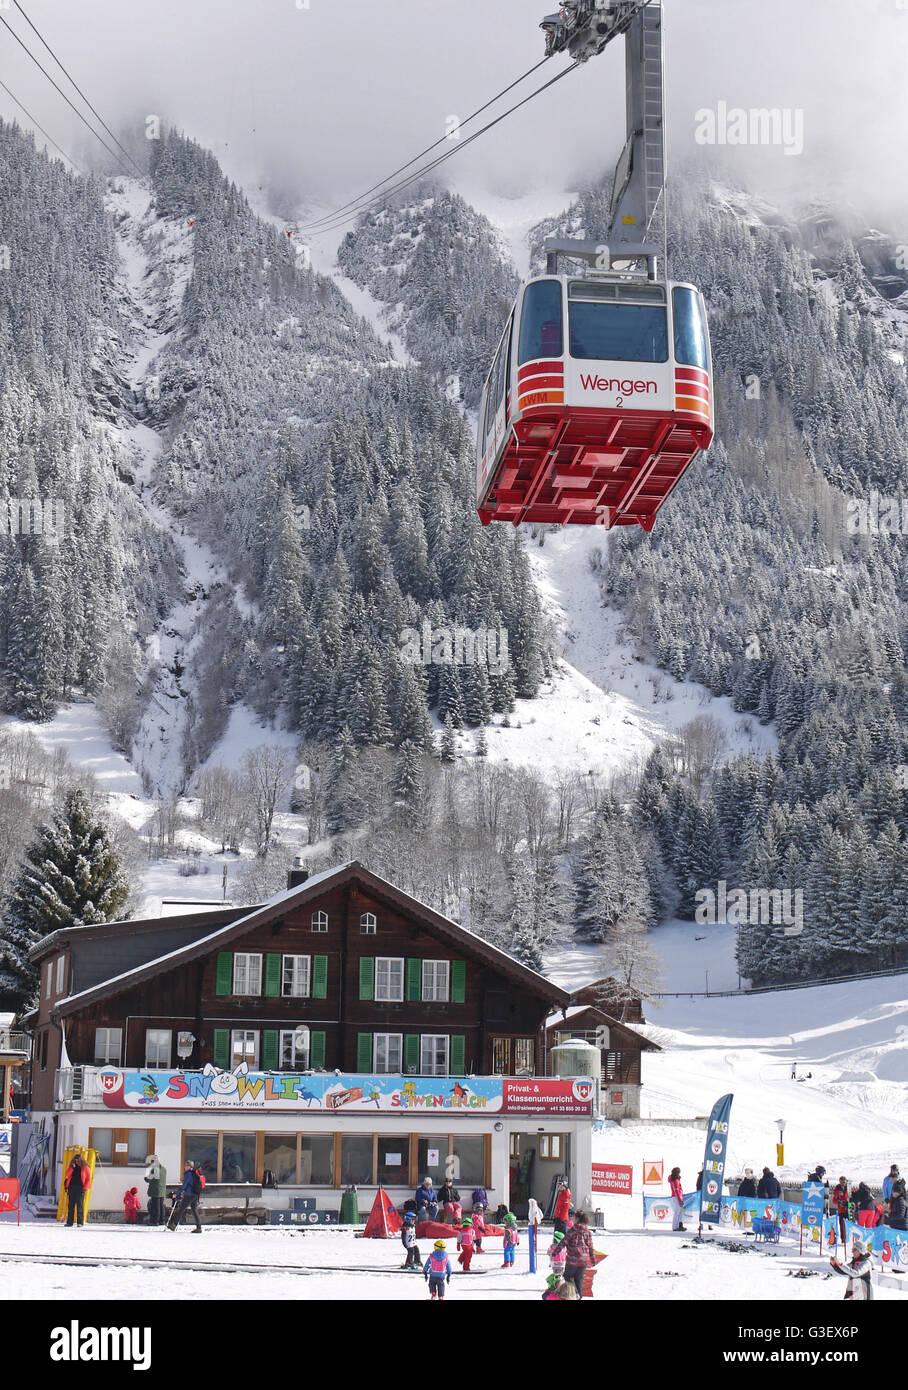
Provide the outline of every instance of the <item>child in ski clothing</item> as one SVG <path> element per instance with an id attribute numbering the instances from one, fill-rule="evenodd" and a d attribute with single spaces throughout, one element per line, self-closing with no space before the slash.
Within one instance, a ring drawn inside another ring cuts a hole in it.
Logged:
<path id="1" fill-rule="evenodd" d="M 415 1227 L 415 1215 L 409 1212 L 405 1218 L 401 1233 L 401 1239 L 406 1251 L 406 1260 L 403 1269 L 418 1269 L 422 1264 L 420 1252 L 416 1244 Z"/>
<path id="2" fill-rule="evenodd" d="M 672 1229 L 682 1231 L 686 1229 L 680 1221 L 683 1214 L 683 1193 L 679 1167 L 675 1167 L 671 1171 L 669 1184 L 673 1210 L 673 1216 Z"/>
<path id="3" fill-rule="evenodd" d="M 445 1296 L 445 1288 L 450 1279 L 452 1271 L 450 1262 L 446 1253 L 446 1245 L 444 1241 L 440 1240 L 435 1242 L 433 1250 L 424 1265 L 424 1276 L 429 1285 L 431 1299 L 443 1301 Z"/>
<path id="4" fill-rule="evenodd" d="M 458 1256 L 458 1261 L 462 1266 L 464 1272 L 469 1272 L 474 1249 L 474 1229 L 471 1221 L 464 1219 L 457 1236 L 457 1247 L 460 1252 Z"/>
<path id="5" fill-rule="evenodd" d="M 560 1274 L 552 1273 L 546 1279 L 546 1289 L 542 1296 L 542 1301 L 577 1301 L 577 1293 L 573 1284 L 566 1281 Z"/>
<path id="6" fill-rule="evenodd" d="M 472 1224 L 474 1231 L 474 1248 L 477 1254 L 482 1252 L 482 1239 L 485 1233 L 485 1226 L 483 1209 L 478 1210 L 474 1207 L 472 1218 Z"/>
<path id="7" fill-rule="evenodd" d="M 567 1252 L 565 1242 L 565 1235 L 561 1232 L 556 1232 L 547 1252 L 552 1273 L 560 1278 L 564 1272 Z"/>
<path id="8" fill-rule="evenodd" d="M 123 1200 L 124 1202 L 125 1218 L 127 1222 L 133 1224 L 137 1222 L 137 1216 L 140 1209 L 140 1204 L 138 1196 L 137 1188 L 133 1187 L 125 1192 Z"/>
<path id="9" fill-rule="evenodd" d="M 873 1297 L 871 1280 L 872 1256 L 861 1241 L 856 1239 L 852 1245 L 852 1259 L 844 1264 L 834 1258 L 829 1261 L 834 1272 L 848 1278 L 849 1282 L 844 1296 L 845 1300 L 872 1301 Z"/>
<path id="10" fill-rule="evenodd" d="M 583 1298 L 583 1285 L 586 1269 L 594 1265 L 595 1255 L 585 1213 L 578 1214 L 576 1223 L 565 1237 L 566 1256 L 564 1276 L 567 1281 L 573 1283 L 579 1299 Z"/>
<path id="11" fill-rule="evenodd" d="M 504 1219 L 504 1234 L 503 1238 L 504 1256 L 502 1267 L 513 1267 L 515 1260 L 516 1248 L 520 1239 L 515 1216 L 508 1212 Z"/>

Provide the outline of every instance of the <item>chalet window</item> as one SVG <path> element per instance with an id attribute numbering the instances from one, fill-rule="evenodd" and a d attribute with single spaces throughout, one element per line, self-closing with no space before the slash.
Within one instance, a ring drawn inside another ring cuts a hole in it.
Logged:
<path id="1" fill-rule="evenodd" d="M 219 1136 L 217 1132 L 184 1132 L 184 1161 L 189 1160 L 203 1172 L 207 1182 L 217 1182 L 219 1178 Z"/>
<path id="2" fill-rule="evenodd" d="M 295 1044 L 296 1030 L 280 1030 L 280 1060 L 282 1069 L 291 1070 L 296 1069 L 305 1070 L 309 1069 L 310 1039 L 309 1030 L 305 1029 L 305 1041 L 300 1037 L 300 1045 Z"/>
<path id="3" fill-rule="evenodd" d="M 231 1052 L 230 1069 L 234 1068 L 244 1062 L 252 1070 L 256 1069 L 258 1062 L 258 1050 L 259 1034 L 257 1030 L 231 1030 Z"/>
<path id="4" fill-rule="evenodd" d="M 376 1074 L 396 1074 L 402 1072 L 402 1063 L 403 1041 L 401 1034 L 389 1034 L 379 1033 L 373 1035 L 373 1069 Z"/>
<path id="5" fill-rule="evenodd" d="M 311 924 L 313 932 L 324 933 L 328 931 L 328 914 L 322 911 L 317 911 L 312 914 Z"/>
<path id="6" fill-rule="evenodd" d="M 388 958 L 378 957 L 375 961 L 375 1000 L 382 1002 L 395 1002 L 402 1001 L 404 997 L 404 967 L 405 963 L 403 958 Z"/>
<path id="7" fill-rule="evenodd" d="M 118 1028 L 97 1028 L 95 1032 L 94 1065 L 120 1065 L 121 1049 L 122 1030 Z"/>
<path id="8" fill-rule="evenodd" d="M 450 1153 L 452 1157 L 453 1181 L 466 1185 L 486 1185 L 486 1140 L 484 1135 L 463 1135 L 454 1133 L 450 1139 Z"/>
<path id="9" fill-rule="evenodd" d="M 492 1038 L 492 1073 L 505 1075 L 509 1074 L 511 1069 L 511 1039 L 507 1037 Z"/>
<path id="10" fill-rule="evenodd" d="M 109 1166 L 144 1166 L 148 1155 L 154 1152 L 155 1144 L 155 1129 L 121 1129 L 91 1128 L 89 1134 L 89 1146 L 98 1152 L 100 1165 Z"/>
<path id="11" fill-rule="evenodd" d="M 527 1072 L 532 1074 L 534 1067 L 534 1040 L 530 1038 L 516 1038 L 514 1042 L 514 1064 L 516 1073 Z"/>
<path id="12" fill-rule="evenodd" d="M 59 995 L 63 992 L 65 985 L 65 971 L 66 957 L 62 955 L 58 957 L 56 964 L 56 971 L 55 994 Z"/>
<path id="13" fill-rule="evenodd" d="M 171 1046 L 172 1034 L 170 1030 L 146 1029 L 145 1068 L 154 1069 L 158 1068 L 165 1069 L 171 1066 Z"/>
<path id="14" fill-rule="evenodd" d="M 40 1070 L 45 1071 L 47 1067 L 48 1047 L 48 1042 L 49 1030 L 45 1029 L 42 1033 L 41 1037 L 40 1058 Z"/>
<path id="15" fill-rule="evenodd" d="M 382 1185 L 409 1186 L 409 1134 L 398 1134 L 385 1136 L 379 1135 L 377 1141 L 377 1182 Z"/>
<path id="16" fill-rule="evenodd" d="M 46 967 L 45 998 L 50 998 L 52 990 L 53 970 L 53 963 L 49 962 Z"/>
<path id="17" fill-rule="evenodd" d="M 310 993 L 310 975 L 311 957 L 302 955 L 283 955 L 282 992 L 283 997 L 308 997 Z"/>
<path id="18" fill-rule="evenodd" d="M 334 1136 L 329 1134 L 317 1136 L 300 1135 L 300 1183 L 329 1186 L 334 1185 Z"/>
<path id="19" fill-rule="evenodd" d="M 564 1158 L 563 1145 L 563 1136 L 558 1134 L 543 1134 L 538 1136 L 538 1156 L 540 1160 L 560 1161 Z"/>
<path id="20" fill-rule="evenodd" d="M 422 1001 L 447 1001 L 449 997 L 449 962 L 440 960 L 422 960 Z"/>
<path id="21" fill-rule="evenodd" d="M 297 1174 L 298 1162 L 298 1136 L 294 1134 L 264 1134 L 263 1173 L 270 1171 L 278 1184 L 296 1184 L 298 1180 Z"/>
<path id="22" fill-rule="evenodd" d="M 262 953 L 235 953 L 234 958 L 233 983 L 233 991 L 235 995 L 259 996 L 262 992 Z"/>
<path id="23" fill-rule="evenodd" d="M 371 1184 L 374 1180 L 373 1171 L 373 1135 L 343 1135 L 341 1142 L 341 1183 Z"/>
<path id="24" fill-rule="evenodd" d="M 360 934 L 376 934 L 377 927 L 377 923 L 375 915 L 371 913 L 363 913 L 360 919 Z"/>
<path id="25" fill-rule="evenodd" d="M 222 1160 L 220 1181 L 227 1183 L 250 1183 L 256 1180 L 256 1134 L 231 1131 L 221 1133 Z"/>
<path id="26" fill-rule="evenodd" d="M 420 1064 L 420 1074 L 424 1076 L 448 1076 L 449 1039 L 447 1035 L 421 1035 Z"/>

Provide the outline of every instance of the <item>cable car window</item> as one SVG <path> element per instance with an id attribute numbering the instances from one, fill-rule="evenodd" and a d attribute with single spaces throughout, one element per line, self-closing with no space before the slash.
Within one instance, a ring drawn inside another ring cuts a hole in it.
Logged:
<path id="1" fill-rule="evenodd" d="M 593 360 L 664 362 L 668 357 L 666 311 L 664 307 L 574 300 L 570 305 L 570 348 L 572 357 Z"/>
<path id="2" fill-rule="evenodd" d="M 674 345 L 676 361 L 680 364 L 699 367 L 706 372 L 709 368 L 709 355 L 707 334 L 699 296 L 696 291 L 688 288 L 676 287 L 673 291 Z"/>
<path id="3" fill-rule="evenodd" d="M 519 364 L 545 357 L 557 357 L 563 355 L 562 306 L 561 286 L 558 281 L 547 280 L 532 283 L 526 290 L 523 302 L 519 346 Z"/>
<path id="4" fill-rule="evenodd" d="M 488 381 L 487 396 L 487 403 L 484 440 L 487 440 L 492 431 L 496 415 L 500 406 L 502 375 L 502 347 L 499 347 Z"/>

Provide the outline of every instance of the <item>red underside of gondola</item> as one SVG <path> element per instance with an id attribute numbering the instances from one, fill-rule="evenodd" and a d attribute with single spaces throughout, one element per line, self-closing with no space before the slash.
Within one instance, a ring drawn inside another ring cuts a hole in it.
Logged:
<path id="1" fill-rule="evenodd" d="M 531 408 L 513 427 L 487 497 L 478 510 L 483 525 L 498 521 L 568 524 L 639 525 L 649 532 L 661 505 L 699 451 L 708 448 L 713 432 L 707 423 L 679 412 L 673 414 L 565 407 Z"/>

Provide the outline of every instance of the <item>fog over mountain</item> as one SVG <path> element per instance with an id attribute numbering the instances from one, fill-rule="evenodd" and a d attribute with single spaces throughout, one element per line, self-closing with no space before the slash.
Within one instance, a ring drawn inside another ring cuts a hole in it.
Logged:
<path id="1" fill-rule="evenodd" d="M 461 0 L 456 6 L 422 1 L 259 0 L 254 6 L 231 0 L 159 0 L 153 7 L 135 0 L 43 0 L 22 6 L 113 129 L 141 147 L 146 116 L 156 114 L 212 148 L 228 175 L 251 187 L 271 190 L 285 206 L 316 198 L 341 201 L 371 184 L 443 134 L 449 115 L 463 118 L 544 56 L 540 22 L 547 0 Z M 668 136 L 673 163 L 707 154 L 695 140 L 698 110 L 726 106 L 803 111 L 804 154 L 787 157 L 781 148 L 733 151 L 738 178 L 765 193 L 788 189 L 856 202 L 875 220 L 903 221 L 906 202 L 902 132 L 908 124 L 905 65 L 908 54 L 908 11 L 893 0 L 867 0 L 858 8 L 841 0 L 764 0 L 758 6 L 715 0 L 666 0 Z M 617 45 L 518 112 L 445 167 L 451 181 L 513 195 L 534 187 L 569 188 L 613 163 L 623 139 L 623 59 Z M 6 29 L 0 29 L 0 61 L 7 86 L 61 145 L 79 159 L 108 159 Z M 18 9 L 12 7 L 1 15 L 48 68 L 54 66 Z M 522 98 L 565 64 L 558 58 L 515 93 Z M 8 95 L 0 91 L 0 115 L 22 118 Z"/>

